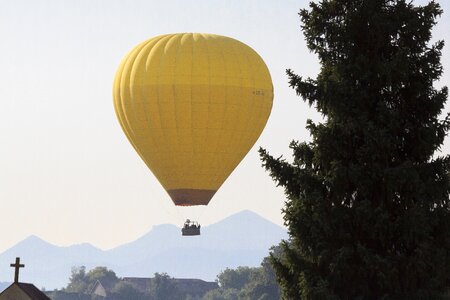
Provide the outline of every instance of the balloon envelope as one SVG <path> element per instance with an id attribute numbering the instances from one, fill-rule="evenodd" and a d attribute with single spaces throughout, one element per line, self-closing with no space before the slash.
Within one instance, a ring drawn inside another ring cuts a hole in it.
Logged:
<path id="1" fill-rule="evenodd" d="M 114 102 L 116 114 L 124 132 L 135 149 L 166 190 L 176 205 L 206 205 L 218 189 L 255 143 L 265 126 L 271 111 L 273 96 L 273 87 L 269 72 L 265 64 L 258 54 L 248 46 L 234 39 L 222 36 L 209 34 L 183 33 L 158 36 L 137 45 L 122 61 L 116 74 L 113 90 Z"/>

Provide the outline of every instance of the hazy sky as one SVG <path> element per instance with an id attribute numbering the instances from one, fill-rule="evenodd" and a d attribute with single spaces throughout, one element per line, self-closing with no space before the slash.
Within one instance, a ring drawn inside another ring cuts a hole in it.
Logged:
<path id="1" fill-rule="evenodd" d="M 187 32 L 212 33 L 229 36 L 246 43 L 258 52 L 267 64 L 273 79 L 275 94 L 273 110 L 265 130 L 255 146 L 224 184 L 208 206 L 192 213 L 205 225 L 216 222 L 231 214 L 245 209 L 249 209 L 282 226 L 281 210 L 284 200 L 283 193 L 263 170 L 257 152 L 258 146 L 263 146 L 276 156 L 283 154 L 289 158 L 288 144 L 293 139 L 304 140 L 309 138 L 305 125 L 307 118 L 320 119 L 316 111 L 302 102 L 288 86 L 285 68 L 291 68 L 303 76 L 315 76 L 319 68 L 316 57 L 308 51 L 304 42 L 297 13 L 308 2 L 303 0 L 168 0 L 164 1 L 150 0 L 64 0 L 0 0 L 0 105 L 0 195 L 1 207 L 0 230 L 0 252 L 32 234 L 58 245 L 67 245 L 84 242 L 106 249 L 135 239 L 147 232 L 154 225 L 164 223 L 182 224 L 184 218 L 191 215 L 173 205 L 169 197 L 129 144 L 116 119 L 112 102 L 112 81 L 119 62 L 128 51 L 141 41 L 164 33 Z M 440 0 L 446 11 L 435 31 L 435 38 L 447 40 L 449 45 L 443 52 L 443 64 L 447 72 L 439 85 L 449 85 L 450 71 L 450 6 L 448 1 Z M 449 147 L 444 147 L 443 152 L 448 153 Z"/>

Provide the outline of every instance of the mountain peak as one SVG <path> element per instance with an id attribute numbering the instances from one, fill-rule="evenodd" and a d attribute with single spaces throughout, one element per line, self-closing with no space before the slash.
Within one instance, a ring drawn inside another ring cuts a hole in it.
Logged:
<path id="1" fill-rule="evenodd" d="M 32 235 L 34 234 L 30 235 L 26 238 L 23 240 L 30 240 L 39 241 L 43 241 L 41 238 L 36 235 Z"/>
<path id="2" fill-rule="evenodd" d="M 35 235 L 31 235 L 24 239 L 20 242 L 17 244 L 30 244 L 34 245 L 41 244 L 46 244 L 46 245 L 50 244 L 39 237 Z"/>
<path id="3" fill-rule="evenodd" d="M 254 212 L 249 210 L 243 210 L 228 217 L 214 224 L 202 227 L 202 234 L 196 238 L 188 237 L 182 237 L 180 228 L 172 224 L 164 224 L 153 226 L 149 232 L 136 240 L 112 249 L 103 251 L 87 243 L 78 244 L 66 247 L 56 246 L 46 242 L 36 235 L 31 235 L 13 247 L 0 254 L 0 265 L 8 265 L 16 257 L 20 256 L 28 267 L 23 274 L 23 278 L 38 285 L 53 288 L 65 286 L 71 273 L 71 268 L 75 266 L 84 266 L 91 268 L 98 266 L 105 266 L 115 271 L 118 276 L 136 276 L 147 277 L 156 272 L 166 272 L 172 276 L 198 278 L 206 280 L 214 280 L 218 273 L 227 268 L 234 268 L 240 266 L 258 266 L 264 257 L 268 255 L 270 247 L 277 244 L 288 236 L 285 228 L 275 224 Z M 11 270 L 7 268 L 0 269 L 0 279 L 5 281 L 11 277 Z"/>
<path id="4" fill-rule="evenodd" d="M 266 219 L 255 212 L 250 210 L 243 210 L 239 212 L 232 215 L 232 216 L 239 217 L 249 217 L 263 219 Z"/>
<path id="5" fill-rule="evenodd" d="M 237 213 L 231 215 L 223 219 L 218 222 L 209 226 L 214 226 L 218 225 L 225 226 L 231 226 L 231 225 L 240 227 L 245 228 L 244 226 L 250 225 L 254 227 L 259 227 L 263 228 L 267 227 L 276 228 L 283 230 L 286 230 L 281 226 L 277 225 L 254 212 L 250 210 L 244 210 Z"/>

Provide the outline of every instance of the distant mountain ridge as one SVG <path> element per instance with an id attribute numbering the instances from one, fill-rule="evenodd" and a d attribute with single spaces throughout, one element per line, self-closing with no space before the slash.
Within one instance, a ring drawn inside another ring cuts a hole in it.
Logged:
<path id="1" fill-rule="evenodd" d="M 115 271 L 119 277 L 152 277 L 155 272 L 165 272 L 174 277 L 185 278 L 196 278 L 212 281 L 218 273 L 226 268 L 234 268 L 240 266 L 258 266 L 261 262 L 262 258 L 268 255 L 269 248 L 288 236 L 285 229 L 273 223 L 250 211 L 243 211 L 226 218 L 219 222 L 202 228 L 202 235 L 197 237 L 182 237 L 180 229 L 174 225 L 166 224 L 154 226 L 149 232 L 132 242 L 124 244 L 110 250 L 104 251 L 86 243 L 63 247 L 53 245 L 33 235 L 0 254 L 0 281 L 11 281 L 13 277 L 13 271 L 8 265 L 14 261 L 15 257 L 20 256 L 26 267 L 20 274 L 20 281 L 33 283 L 39 288 L 53 289 L 66 286 L 73 266 L 85 266 L 88 270 L 97 266 L 105 266 Z"/>

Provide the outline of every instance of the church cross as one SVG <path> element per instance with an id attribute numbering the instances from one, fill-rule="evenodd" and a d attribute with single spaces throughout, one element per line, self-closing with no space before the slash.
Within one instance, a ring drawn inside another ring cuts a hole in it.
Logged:
<path id="1" fill-rule="evenodd" d="M 21 267 L 25 267 L 25 265 L 24 264 L 20 264 L 20 257 L 16 257 L 15 264 L 10 264 L 10 267 L 15 267 L 15 276 L 14 281 L 16 284 L 19 280 L 19 270 Z"/>

